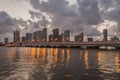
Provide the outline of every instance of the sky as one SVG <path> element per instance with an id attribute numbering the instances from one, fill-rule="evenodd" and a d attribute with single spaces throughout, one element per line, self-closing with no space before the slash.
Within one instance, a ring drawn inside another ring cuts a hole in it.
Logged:
<path id="1" fill-rule="evenodd" d="M 120 0 L 0 0 L 0 39 L 7 37 L 12 41 L 13 36 L 13 32 L 14 30 L 18 30 L 21 32 L 21 36 L 24 36 L 26 32 L 33 32 L 37 30 L 39 30 L 45 26 L 50 30 L 54 28 L 60 28 L 60 32 L 70 29 L 71 33 L 71 34 L 72 39 L 76 34 L 80 34 L 80 32 L 84 32 L 85 35 L 92 36 L 101 36 L 103 29 L 105 29 L 105 28 L 109 30 L 109 35 L 113 35 L 116 31 L 117 34 L 119 34 L 120 28 L 120 18 L 119 13 L 120 15 Z M 45 19 L 42 18 L 45 17 Z M 45 23 L 46 21 L 46 25 Z"/>

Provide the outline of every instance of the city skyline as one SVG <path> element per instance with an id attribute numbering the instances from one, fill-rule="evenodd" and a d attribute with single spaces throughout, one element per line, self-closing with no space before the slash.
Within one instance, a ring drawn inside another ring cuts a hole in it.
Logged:
<path id="1" fill-rule="evenodd" d="M 120 0 L 0 0 L 0 80 L 120 80 Z"/>
<path id="2" fill-rule="evenodd" d="M 13 32 L 13 41 L 11 42 L 10 43 L 9 38 L 5 37 L 4 40 L 5 41 L 0 41 L 1 42 L 5 44 L 14 43 L 30 43 L 45 42 L 80 42 L 78 43 L 82 42 L 86 42 L 101 41 L 119 41 L 119 38 L 117 34 L 116 36 L 116 32 L 113 36 L 109 37 L 108 32 L 108 31 L 107 29 L 103 29 L 103 35 L 102 33 L 103 38 L 100 39 L 102 40 L 97 39 L 99 40 L 95 40 L 92 36 L 88 36 L 83 33 L 85 32 L 81 32 L 78 34 L 74 35 L 74 40 L 71 40 L 71 35 L 70 37 L 71 33 L 70 30 L 64 30 L 64 31 L 60 33 L 59 30 L 59 28 L 56 28 L 52 30 L 52 34 L 49 34 L 47 28 L 43 28 L 42 30 L 34 31 L 33 33 L 31 32 L 27 33 L 23 36 L 20 36 L 20 31 L 17 31 L 17 30 Z"/>
<path id="3" fill-rule="evenodd" d="M 95 36 L 99 36 L 102 34 L 102 30 L 104 29 L 108 29 L 109 30 L 108 35 L 114 35 L 114 33 L 117 33 L 119 36 L 119 8 L 116 6 L 119 6 L 119 2 L 118 0 L 114 0 L 114 2 L 113 4 L 113 0 L 109 0 L 108 2 L 103 0 L 60 0 L 7 0 L 9 1 L 3 0 L 5 1 L 0 1 L 0 25 L 0 39 L 2 39 L 6 37 L 9 37 L 9 40 L 13 41 L 12 40 L 12 32 L 16 30 L 20 30 L 22 36 L 26 34 L 26 32 L 33 32 L 42 28 L 45 24 L 46 22 L 46 27 L 50 28 L 48 29 L 60 28 L 60 32 L 64 31 L 65 30 L 71 30 L 72 36 L 71 34 L 72 40 L 74 39 L 73 35 L 79 34 L 79 32 L 84 32 L 84 34 L 89 35 Z M 45 16 L 46 20 L 44 23 L 44 21 L 41 17 Z M 56 5 L 58 3 L 61 5 Z M 86 5 L 86 6 L 83 5 L 87 4 Z"/>

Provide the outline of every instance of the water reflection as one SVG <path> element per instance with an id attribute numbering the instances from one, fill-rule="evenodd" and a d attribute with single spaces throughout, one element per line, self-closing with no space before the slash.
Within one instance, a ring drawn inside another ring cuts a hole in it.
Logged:
<path id="1" fill-rule="evenodd" d="M 93 49 L 87 50 L 76 49 L 64 48 L 0 48 L 1 53 L 0 54 L 0 79 L 3 80 L 119 80 L 120 78 L 120 55 L 119 51 L 113 51 L 91 50 Z"/>

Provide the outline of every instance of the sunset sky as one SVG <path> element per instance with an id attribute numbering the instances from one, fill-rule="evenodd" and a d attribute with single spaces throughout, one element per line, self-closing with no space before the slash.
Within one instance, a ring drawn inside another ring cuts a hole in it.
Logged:
<path id="1" fill-rule="evenodd" d="M 79 34 L 80 32 L 84 32 L 86 36 L 87 35 L 91 36 L 95 35 L 96 36 L 101 36 L 102 32 L 103 29 L 106 28 L 109 30 L 110 34 L 113 34 L 115 32 L 119 34 L 120 27 L 120 0 L 44 0 L 46 1 L 42 0 L 0 0 L 0 38 L 2 38 L 9 37 L 11 41 L 12 39 L 12 33 L 14 30 L 18 30 L 21 32 L 21 36 L 25 35 L 26 32 L 33 32 L 33 31 L 41 29 L 44 25 L 43 16 L 45 16 L 47 22 L 46 24 L 49 29 L 58 28 L 60 28 L 61 31 L 69 29 L 71 30 L 72 38 L 75 34 Z"/>

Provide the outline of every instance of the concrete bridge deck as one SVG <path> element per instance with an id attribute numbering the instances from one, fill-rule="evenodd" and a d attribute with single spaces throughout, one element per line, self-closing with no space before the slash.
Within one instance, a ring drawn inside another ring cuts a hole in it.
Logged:
<path id="1" fill-rule="evenodd" d="M 96 47 L 105 46 L 118 47 L 116 48 L 120 47 L 120 41 L 95 41 L 91 42 L 36 42 L 32 43 L 34 42 L 30 43 L 32 42 L 26 43 L 22 43 L 22 46 L 35 47 Z"/>

